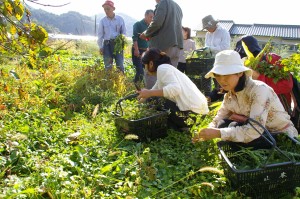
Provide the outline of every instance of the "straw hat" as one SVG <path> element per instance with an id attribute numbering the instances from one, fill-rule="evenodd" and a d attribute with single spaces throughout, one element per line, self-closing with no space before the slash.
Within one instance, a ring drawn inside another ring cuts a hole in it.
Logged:
<path id="1" fill-rule="evenodd" d="M 216 20 L 213 20 L 215 19 L 211 16 L 213 15 L 209 15 L 207 16 L 202 19 L 202 25 L 203 29 L 211 28 L 216 27 L 216 24 L 220 21 Z"/>
<path id="2" fill-rule="evenodd" d="M 251 76 L 252 74 L 252 70 L 244 65 L 242 60 L 240 57 L 239 53 L 233 50 L 224 50 L 216 54 L 214 65 L 212 69 L 205 75 L 205 78 L 210 78 L 210 77 L 214 78 L 214 74 L 223 75 L 229 75 L 238 73 L 243 72 L 245 72 L 247 76 Z"/>

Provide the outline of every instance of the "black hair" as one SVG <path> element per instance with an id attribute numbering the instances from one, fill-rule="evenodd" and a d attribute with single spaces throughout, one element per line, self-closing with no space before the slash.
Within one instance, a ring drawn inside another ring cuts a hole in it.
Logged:
<path id="1" fill-rule="evenodd" d="M 235 93 L 236 92 L 242 91 L 245 87 L 246 80 L 246 76 L 245 71 L 241 77 L 240 77 L 236 86 L 234 89 Z"/>
<path id="2" fill-rule="evenodd" d="M 190 39 L 191 37 L 191 29 L 188 27 L 182 27 L 182 28 L 186 33 L 187 31 L 187 39 Z"/>
<path id="3" fill-rule="evenodd" d="M 171 64 L 171 60 L 169 56 L 164 52 L 163 52 L 157 48 L 150 48 L 150 49 L 144 52 L 142 56 L 142 62 L 144 65 L 149 64 L 150 61 L 152 61 L 154 67 L 152 71 L 148 71 L 151 72 L 156 72 L 159 65 L 164 64 Z"/>
<path id="4" fill-rule="evenodd" d="M 146 10 L 145 15 L 150 15 L 148 14 L 153 13 L 155 12 L 151 9 L 147 9 L 149 10 Z"/>

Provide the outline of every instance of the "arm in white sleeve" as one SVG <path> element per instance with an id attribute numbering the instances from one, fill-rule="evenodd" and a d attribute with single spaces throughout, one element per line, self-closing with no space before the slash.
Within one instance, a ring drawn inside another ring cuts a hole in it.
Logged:
<path id="1" fill-rule="evenodd" d="M 169 67 L 173 67 L 173 66 L 166 64 L 162 65 L 161 64 L 158 68 L 157 75 L 157 84 L 158 82 L 163 86 L 162 90 L 163 88 L 164 97 L 169 98 L 170 100 L 170 98 L 174 99 L 177 95 L 180 95 L 181 91 L 181 87 L 175 75 L 172 71 L 173 70 L 169 70 Z"/>

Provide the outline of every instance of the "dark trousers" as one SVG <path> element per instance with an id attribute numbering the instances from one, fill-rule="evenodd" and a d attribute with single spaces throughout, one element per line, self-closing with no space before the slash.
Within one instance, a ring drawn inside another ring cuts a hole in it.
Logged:
<path id="1" fill-rule="evenodd" d="M 187 123 L 186 125 L 186 121 L 190 116 L 191 118 L 190 114 L 194 112 L 190 111 L 180 111 L 178 107 L 175 102 L 166 99 L 165 103 L 164 104 L 164 108 L 170 110 L 170 113 L 168 117 L 168 126 L 176 130 L 181 130 L 179 129 L 188 127 Z"/>
<path id="2" fill-rule="evenodd" d="M 178 107 L 175 102 L 172 101 L 162 97 L 152 97 L 148 99 L 147 102 L 151 104 L 152 103 L 158 105 L 156 104 L 161 104 L 161 106 L 157 108 L 160 109 L 169 110 L 170 112 L 168 116 L 168 121 L 167 125 L 169 129 L 170 128 L 180 131 L 180 129 L 188 127 L 188 126 L 185 121 L 189 118 L 191 118 L 193 119 L 191 115 L 190 114 L 194 112 L 190 111 L 180 111 Z"/>
<path id="3" fill-rule="evenodd" d="M 135 83 L 142 82 L 143 82 L 144 74 L 144 66 L 141 60 L 141 56 L 144 51 L 145 53 L 145 50 L 139 49 L 140 55 L 139 57 L 135 56 L 134 53 L 134 48 L 132 48 L 132 62 L 135 67 L 136 71 L 135 78 L 134 76 L 134 81 Z"/>
<path id="4" fill-rule="evenodd" d="M 260 136 L 260 137 L 250 142 L 246 143 L 236 143 L 236 147 L 246 147 L 250 147 L 254 149 L 269 148 L 271 147 L 271 144 L 265 139 L 269 139 L 267 134 L 268 133 L 264 132 L 261 134 L 265 136 Z M 236 122 L 232 120 L 228 119 L 224 119 L 224 123 L 221 124 L 217 127 L 220 128 L 225 128 L 229 126 L 241 126 L 246 124 L 247 123 L 240 122 Z M 272 137 L 277 137 L 275 136 L 279 134 L 277 133 L 271 133 Z M 239 148 L 235 149 L 237 150 Z M 263 138 L 265 137 L 267 138 Z"/>
<path id="5" fill-rule="evenodd" d="M 113 66 L 113 60 L 115 60 L 116 66 L 123 74 L 125 70 L 124 67 L 124 60 L 123 51 L 119 52 L 118 51 L 115 55 L 114 53 L 114 49 L 115 45 L 114 40 L 106 40 L 104 41 L 103 50 L 103 57 L 105 68 L 106 69 L 108 70 L 112 68 Z"/>

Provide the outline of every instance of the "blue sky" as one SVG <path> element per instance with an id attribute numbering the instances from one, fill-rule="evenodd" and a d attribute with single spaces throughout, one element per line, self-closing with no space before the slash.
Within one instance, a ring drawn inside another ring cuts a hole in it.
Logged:
<path id="1" fill-rule="evenodd" d="M 300 21 L 299 0 L 287 0 L 283 1 L 265 0 L 253 0 L 249 1 L 237 0 L 209 0 L 204 1 L 200 0 L 174 0 L 180 5 L 183 11 L 184 18 L 183 19 L 183 26 L 187 26 L 193 29 L 200 28 L 201 26 L 201 19 L 207 15 L 211 14 L 215 19 L 226 20 L 232 20 L 236 23 L 241 24 L 251 24 L 255 23 L 264 24 L 277 24 L 300 25 Z M 60 7 L 42 6 L 38 6 L 32 3 L 28 4 L 36 8 L 40 8 L 56 14 L 60 14 L 73 10 L 89 16 L 94 16 L 95 14 L 104 13 L 101 6 L 104 2 L 104 0 L 37 0 L 37 2 L 49 5 L 61 5 L 67 3 L 71 3 L 66 6 Z M 113 0 L 116 8 L 116 13 L 120 12 L 128 15 L 138 20 L 143 18 L 145 10 L 150 9 L 154 9 L 156 2 L 155 0 Z"/>

